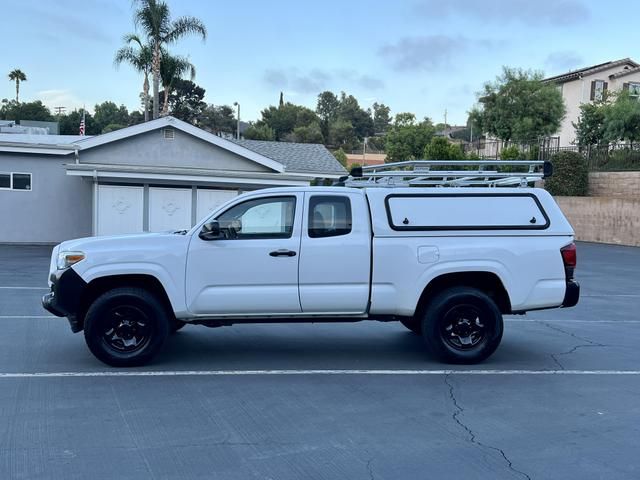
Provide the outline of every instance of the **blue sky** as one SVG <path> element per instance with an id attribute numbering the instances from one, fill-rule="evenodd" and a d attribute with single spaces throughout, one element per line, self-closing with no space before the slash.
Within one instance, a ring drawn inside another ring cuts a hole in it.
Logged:
<path id="1" fill-rule="evenodd" d="M 321 2 L 246 0 L 242 2 L 203 0 L 168 0 L 173 15 L 196 15 L 205 22 L 209 33 L 207 42 L 188 38 L 170 48 L 176 53 L 188 55 L 197 68 L 196 82 L 206 89 L 206 102 L 217 104 L 241 103 L 242 120 L 255 120 L 264 106 L 277 103 L 281 89 L 286 100 L 314 108 L 317 93 L 322 90 L 345 91 L 356 96 L 365 108 L 377 101 L 389 105 L 394 113 L 409 111 L 441 122 L 447 108 L 449 123 L 463 123 L 483 83 L 499 74 L 502 65 L 542 70 L 549 75 L 626 56 L 640 61 L 636 45 L 640 2 L 577 0 L 397 0 L 393 1 L 325 0 Z M 0 45 L 0 61 L 5 81 L 0 83 L 0 98 L 12 98 L 16 91 L 5 75 L 14 68 L 22 68 L 29 80 L 20 86 L 22 100 L 42 99 L 48 106 L 86 107 L 108 99 L 136 109 L 143 79 L 125 64 L 116 70 L 111 62 L 124 34 L 134 30 L 130 0 L 0 0 L 3 26 Z"/>

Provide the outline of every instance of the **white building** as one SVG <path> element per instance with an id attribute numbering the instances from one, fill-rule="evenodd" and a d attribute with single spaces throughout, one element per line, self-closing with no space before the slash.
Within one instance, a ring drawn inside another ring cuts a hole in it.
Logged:
<path id="1" fill-rule="evenodd" d="M 566 113 L 560 131 L 555 135 L 559 136 L 559 147 L 565 147 L 575 144 L 576 134 L 573 123 L 577 123 L 580 112 L 580 105 L 601 99 L 606 91 L 618 91 L 622 89 L 628 89 L 632 95 L 640 96 L 640 65 L 629 58 L 608 62 L 572 71 L 544 79 L 544 82 L 557 84 L 561 91 L 566 108 Z"/>

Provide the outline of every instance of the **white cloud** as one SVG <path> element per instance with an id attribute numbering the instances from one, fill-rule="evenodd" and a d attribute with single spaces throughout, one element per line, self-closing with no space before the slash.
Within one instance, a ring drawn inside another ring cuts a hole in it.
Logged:
<path id="1" fill-rule="evenodd" d="M 37 92 L 37 99 L 41 100 L 53 113 L 55 107 L 65 107 L 67 114 L 75 109 L 83 108 L 86 102 L 84 102 L 77 97 L 71 90 L 65 89 L 52 89 L 48 90 L 44 90 Z M 91 106 L 90 104 L 88 109 L 89 111 Z"/>

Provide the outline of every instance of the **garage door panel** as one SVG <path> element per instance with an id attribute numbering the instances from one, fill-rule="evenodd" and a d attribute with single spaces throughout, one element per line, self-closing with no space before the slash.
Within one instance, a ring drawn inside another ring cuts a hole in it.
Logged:
<path id="1" fill-rule="evenodd" d="M 238 195 L 238 192 L 233 190 L 198 189 L 197 194 L 197 220 L 199 221 L 222 204 Z"/>
<path id="2" fill-rule="evenodd" d="M 114 235 L 128 233 L 138 233 L 143 231 L 143 187 L 124 186 L 98 185 L 97 230 L 97 235 Z"/>
<path id="3" fill-rule="evenodd" d="M 192 189 L 186 189 L 150 187 L 149 190 L 149 231 L 154 232 L 172 230 L 189 229 L 192 225 L 191 219 L 192 205 Z"/>

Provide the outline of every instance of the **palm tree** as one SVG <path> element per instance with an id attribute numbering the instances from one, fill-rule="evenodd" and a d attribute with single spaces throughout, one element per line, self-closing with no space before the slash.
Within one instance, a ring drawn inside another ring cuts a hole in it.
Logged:
<path id="1" fill-rule="evenodd" d="M 168 107 L 169 95 L 173 89 L 174 84 L 176 80 L 182 78 L 188 71 L 192 82 L 196 74 L 195 66 L 191 63 L 187 57 L 179 56 L 173 56 L 163 50 L 161 61 L 160 70 L 161 79 L 164 90 L 164 99 L 162 111 L 163 116 L 167 115 L 168 111 Z"/>
<path id="2" fill-rule="evenodd" d="M 134 34 L 128 34 L 123 37 L 123 40 L 126 45 L 117 51 L 114 60 L 114 64 L 117 68 L 121 63 L 126 62 L 130 64 L 139 72 L 143 73 L 144 77 L 143 87 L 144 105 L 144 118 L 145 122 L 149 120 L 149 75 L 151 71 L 153 54 L 152 56 L 152 46 L 143 44 L 140 38 Z M 137 44 L 137 48 L 130 46 L 131 43 Z"/>
<path id="3" fill-rule="evenodd" d="M 13 69 L 8 75 L 9 81 L 15 81 L 16 85 L 16 103 L 19 103 L 19 90 L 20 82 L 28 81 L 27 80 L 26 74 L 19 69 Z"/>
<path id="4" fill-rule="evenodd" d="M 200 20 L 194 17 L 184 16 L 172 21 L 168 5 L 162 0 L 133 0 L 139 7 L 134 14 L 135 25 L 141 27 L 147 37 L 152 49 L 153 98 L 153 119 L 157 118 L 159 113 L 159 94 L 161 51 L 163 46 L 172 43 L 189 34 L 196 34 L 201 36 L 203 40 L 206 39 L 206 28 Z"/>

